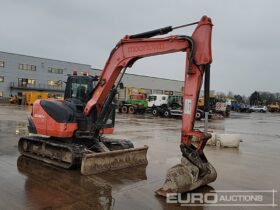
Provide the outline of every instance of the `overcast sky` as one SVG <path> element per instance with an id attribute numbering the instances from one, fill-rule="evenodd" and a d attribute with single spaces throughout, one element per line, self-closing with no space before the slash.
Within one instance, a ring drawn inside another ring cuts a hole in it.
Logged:
<path id="1" fill-rule="evenodd" d="M 233 0 L 229 1 L 223 0 L 144 0 L 137 1 L 129 0 L 29 0 L 0 0 L 1 4 L 0 21 L 1 19 L 0 51 L 3 51 L 89 64 L 95 68 L 103 68 L 110 52 L 120 38 L 127 34 L 133 34 L 170 25 L 174 26 L 197 21 L 204 15 L 210 16 L 214 24 L 213 33 L 213 63 L 211 69 L 211 89 L 218 91 L 239 93 L 248 95 L 255 90 L 276 92 L 280 92 L 280 71 L 279 66 L 280 56 L 280 0 Z M 170 55 L 158 56 L 140 60 L 128 71 L 132 73 L 180 80 L 184 80 L 184 64 L 185 56 L 183 52 Z M 193 27 L 173 31 L 172 34 L 184 34 L 191 35 Z"/>

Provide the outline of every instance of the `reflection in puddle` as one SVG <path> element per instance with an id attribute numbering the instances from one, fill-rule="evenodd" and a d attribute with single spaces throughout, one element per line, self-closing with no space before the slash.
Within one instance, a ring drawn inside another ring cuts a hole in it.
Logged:
<path id="1" fill-rule="evenodd" d="M 16 135 L 25 136 L 29 134 L 27 127 L 27 124 L 23 122 L 17 122 L 16 126 L 16 130 L 15 131 Z"/>
<path id="2" fill-rule="evenodd" d="M 130 185 L 136 182 L 147 179 L 146 172 L 146 167 L 138 167 L 132 170 L 119 170 L 97 175 L 85 176 L 81 175 L 79 170 L 66 170 L 51 166 L 45 164 L 36 160 L 30 159 L 26 157 L 20 156 L 17 161 L 17 165 L 18 171 L 26 177 L 25 185 L 24 186 L 25 204 L 27 209 L 57 208 L 70 209 L 111 209 L 113 204 L 114 204 L 112 196 L 112 188 Z"/>

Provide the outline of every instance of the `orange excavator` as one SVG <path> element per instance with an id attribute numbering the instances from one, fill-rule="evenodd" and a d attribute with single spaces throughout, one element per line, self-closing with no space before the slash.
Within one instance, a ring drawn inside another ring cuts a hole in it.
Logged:
<path id="1" fill-rule="evenodd" d="M 203 152 L 207 140 L 212 136 L 206 131 L 194 130 L 194 125 L 198 99 L 204 75 L 205 73 L 205 90 L 206 102 L 209 101 L 209 89 L 210 67 L 212 60 L 211 44 L 212 24 L 210 17 L 203 16 L 199 22 L 174 27 L 170 26 L 134 35 L 127 35 L 119 41 L 112 51 L 100 76 L 94 88 L 89 92 L 85 92 L 86 87 L 83 80 L 74 79 L 67 84 L 70 95 L 75 93 L 84 96 L 87 100 L 68 97 L 65 101 L 45 100 L 37 100 L 34 104 L 29 122 L 30 132 L 37 135 L 20 138 L 18 146 L 21 154 L 36 159 L 58 166 L 66 168 L 81 167 L 81 173 L 86 175 L 144 164 L 148 164 L 146 154 L 149 146 L 134 148 L 131 141 L 123 139 L 111 139 L 103 137 L 101 131 L 109 118 L 113 100 L 121 83 L 122 78 L 128 67 L 132 67 L 137 60 L 146 57 L 179 52 L 186 52 L 185 82 L 184 82 L 183 105 L 181 140 L 181 150 L 184 157 L 199 169 L 199 178 L 209 173 L 208 162 Z M 173 35 L 166 37 L 152 38 L 152 37 L 166 34 L 176 29 L 197 24 L 192 36 L 180 35 Z M 192 137 L 199 138 L 198 144 L 193 146 Z"/>

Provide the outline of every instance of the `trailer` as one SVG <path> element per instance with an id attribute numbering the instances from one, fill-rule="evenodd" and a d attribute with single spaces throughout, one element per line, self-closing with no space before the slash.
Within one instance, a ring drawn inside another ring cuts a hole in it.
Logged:
<path id="1" fill-rule="evenodd" d="M 148 108 L 148 104 L 147 99 L 146 101 L 147 96 L 145 93 L 142 93 L 138 94 L 131 94 L 129 100 L 120 102 L 119 107 L 119 112 L 122 113 L 127 113 L 131 114 L 140 113 L 145 113 L 146 109 Z"/>
<path id="2" fill-rule="evenodd" d="M 182 109 L 178 108 L 179 109 L 173 109 L 166 107 L 168 108 L 159 108 L 158 112 L 161 114 L 158 114 L 162 117 L 168 118 L 171 117 L 182 117 Z M 200 120 L 205 117 L 205 112 L 203 110 L 199 109 L 197 109 L 196 114 L 196 120 Z"/>

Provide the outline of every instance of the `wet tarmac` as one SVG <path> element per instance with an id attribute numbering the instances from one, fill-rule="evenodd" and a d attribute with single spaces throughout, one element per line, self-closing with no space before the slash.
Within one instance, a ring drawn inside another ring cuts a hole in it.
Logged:
<path id="1" fill-rule="evenodd" d="M 26 134 L 26 121 L 30 111 L 28 107 L 0 105 L 0 209 L 140 209 L 224 209 L 224 207 L 182 207 L 178 204 L 167 204 L 165 198 L 155 196 L 154 191 L 161 187 L 164 181 L 167 170 L 172 166 L 180 162 L 181 153 L 179 148 L 181 121 L 177 119 L 170 119 L 154 118 L 148 115 L 144 116 L 138 115 L 117 115 L 115 133 L 112 137 L 129 139 L 137 146 L 149 145 L 148 156 L 149 166 L 122 170 L 90 176 L 83 176 L 77 171 L 71 171 L 49 166 L 37 161 L 26 158 L 20 156 L 17 150 L 17 143 L 19 136 Z M 215 120 L 210 123 L 210 127 L 221 133 L 240 133 L 243 141 L 239 149 L 219 148 L 207 146 L 205 153 L 209 161 L 213 164 L 217 171 L 218 177 L 216 181 L 208 186 L 197 189 L 195 192 L 206 192 L 222 190 L 276 190 L 275 203 L 280 203 L 280 121 L 280 114 L 273 113 L 253 113 L 249 114 L 233 113 L 230 118 L 223 120 Z M 257 207 L 257 209 L 269 209 L 272 207 Z M 256 209 L 256 207 L 241 207 L 245 209 Z M 196 126 L 201 127 L 203 122 L 197 122 Z M 235 207 L 231 209 L 240 209 Z"/>

